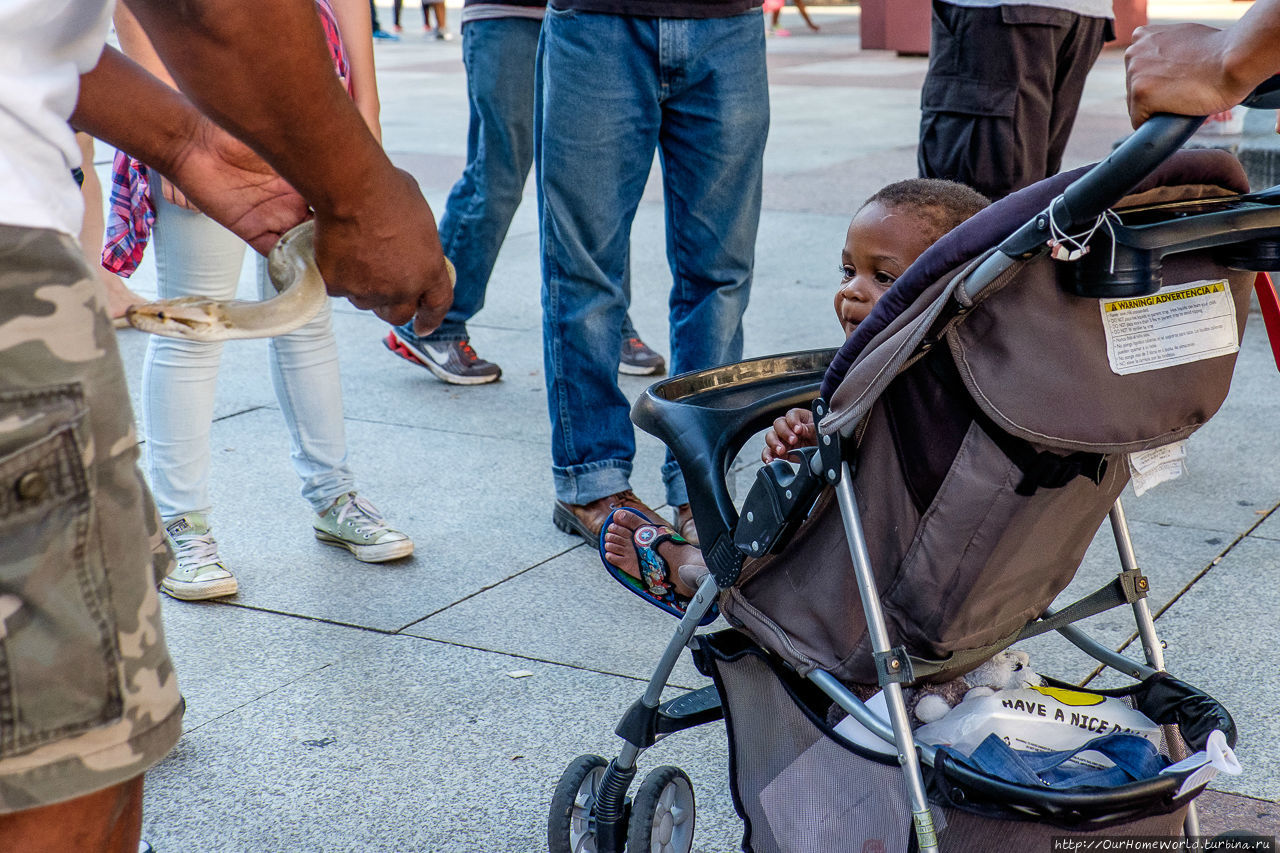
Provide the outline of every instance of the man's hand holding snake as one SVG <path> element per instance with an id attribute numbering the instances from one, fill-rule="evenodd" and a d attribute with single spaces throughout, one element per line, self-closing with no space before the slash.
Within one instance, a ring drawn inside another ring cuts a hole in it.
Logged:
<path id="1" fill-rule="evenodd" d="M 220 114 L 229 131 L 194 109 L 188 97 L 155 79 L 115 50 L 107 48 L 94 71 L 83 76 L 73 125 L 133 154 L 166 175 L 196 208 L 228 228 L 265 254 L 285 232 L 306 218 L 308 201 L 316 218 L 315 248 L 318 265 L 331 295 L 347 297 L 358 308 L 371 310 L 388 322 L 399 324 L 414 318 L 417 330 L 424 335 L 439 325 L 452 301 L 452 289 L 433 216 L 413 177 L 391 164 L 333 75 L 326 54 L 302 52 L 316 66 L 289 86 L 291 70 L 284 69 L 280 87 L 259 97 L 254 87 L 235 89 L 234 79 L 214 85 L 210 76 L 188 78 L 206 95 L 236 90 L 250 119 L 243 127 L 229 121 L 231 114 Z M 206 58 L 223 77 L 235 78 L 245 67 L 217 43 L 206 45 Z M 294 13 L 303 19 L 292 23 L 321 35 L 311 6 L 291 3 L 272 7 L 274 14 Z M 119 123 L 115 108 L 120 92 L 133 92 L 140 111 L 134 123 Z M 191 52 L 204 35 L 194 24 L 166 48 Z M 274 120 L 280 104 L 267 103 L 266 94 L 290 102 L 300 117 L 295 123 Z M 256 140 L 252 149 L 238 141 L 236 135 Z"/>
<path id="2" fill-rule="evenodd" d="M 452 287 L 433 216 L 415 181 L 407 172 L 389 167 L 384 174 L 371 176 L 361 203 L 355 210 L 334 212 L 316 211 L 316 260 L 331 295 L 346 297 L 358 308 L 371 310 L 385 321 L 398 325 L 413 318 L 420 335 L 438 327 L 452 302 Z"/>
<path id="3" fill-rule="evenodd" d="M 446 270 L 434 218 L 413 177 L 389 165 L 366 181 L 367 190 L 357 208 L 339 213 L 316 211 L 315 257 L 330 296 L 346 297 L 358 308 L 370 310 L 388 322 L 401 323 L 415 316 L 418 329 L 433 329 L 440 324 L 452 301 L 452 283 Z M 306 218 L 307 208 L 302 198 L 253 151 L 207 120 L 174 170 L 175 185 L 197 209 L 217 219 L 259 251 L 266 254 L 282 234 Z"/>
<path id="4" fill-rule="evenodd" d="M 201 212 L 218 221 L 261 253 L 266 254 L 284 233 L 304 220 L 308 214 L 307 204 L 296 190 L 282 178 L 253 150 L 207 119 L 201 117 L 184 150 L 170 170 L 171 186 L 186 198 L 170 197 L 171 201 Z"/>

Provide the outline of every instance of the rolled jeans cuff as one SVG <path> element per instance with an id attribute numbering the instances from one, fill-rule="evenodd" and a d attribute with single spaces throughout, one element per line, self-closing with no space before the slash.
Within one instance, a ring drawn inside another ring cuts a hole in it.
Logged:
<path id="1" fill-rule="evenodd" d="M 566 468 L 553 468 L 554 485 L 557 499 L 572 505 L 582 505 L 630 489 L 631 462 L 623 460 L 605 460 Z"/>
<path id="2" fill-rule="evenodd" d="M 672 460 L 668 460 L 662 467 L 662 476 L 666 492 L 666 500 L 669 505 L 676 507 L 689 503 L 688 489 L 682 472 L 678 464 Z"/>

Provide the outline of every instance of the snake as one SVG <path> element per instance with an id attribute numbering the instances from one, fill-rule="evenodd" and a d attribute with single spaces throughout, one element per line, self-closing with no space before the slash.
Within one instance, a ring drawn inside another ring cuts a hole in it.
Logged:
<path id="1" fill-rule="evenodd" d="M 292 332 L 307 323 L 319 313 L 327 297 L 325 284 L 316 264 L 314 242 L 316 221 L 308 220 L 286 232 L 267 255 L 267 275 L 277 295 L 264 300 L 217 300 L 205 297 L 191 296 L 152 301 L 133 306 L 125 314 L 132 328 L 160 336 L 205 342 L 272 337 Z M 446 257 L 445 263 L 452 285 L 456 276 L 453 266 Z"/>

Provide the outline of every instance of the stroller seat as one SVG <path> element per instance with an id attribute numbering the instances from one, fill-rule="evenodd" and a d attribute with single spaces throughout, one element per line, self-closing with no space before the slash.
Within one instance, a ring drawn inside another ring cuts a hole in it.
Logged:
<path id="1" fill-rule="evenodd" d="M 820 433 L 841 440 L 861 525 L 892 647 L 903 647 L 901 664 L 915 676 L 941 680 L 957 677 L 1021 637 L 1072 579 L 1088 545 L 1129 480 L 1128 456 L 1185 439 L 1208 420 L 1226 397 L 1235 361 L 1233 352 L 1130 373 L 1117 373 L 1103 309 L 1127 303 L 1081 298 L 1068 290 L 1077 267 L 1042 255 L 1013 263 L 972 297 L 966 284 L 997 242 L 1015 231 L 1026 209 L 1041 209 L 1080 174 L 1067 173 L 989 207 L 945 236 L 910 268 L 835 357 L 824 379 L 831 410 L 819 423 Z M 724 615 L 804 674 L 818 667 L 848 682 L 875 683 L 880 677 L 833 488 L 827 491 L 786 550 L 753 562 L 721 597 Z M 1178 224 L 1213 198 L 1218 205 L 1248 188 L 1238 163 L 1223 151 L 1181 151 L 1121 204 L 1142 219 Z M 1233 346 L 1247 316 L 1253 274 L 1227 268 L 1213 252 L 1200 250 L 1170 255 L 1161 264 L 1167 286 L 1213 282 Z M 1133 602 L 1141 577 L 1119 578 L 1108 606 Z M 1095 246 L 1091 254 L 1107 258 L 1107 246 Z"/>

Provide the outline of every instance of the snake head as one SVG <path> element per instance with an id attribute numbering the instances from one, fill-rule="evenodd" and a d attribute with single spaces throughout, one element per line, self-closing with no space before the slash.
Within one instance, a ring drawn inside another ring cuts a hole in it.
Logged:
<path id="1" fill-rule="evenodd" d="M 126 318 L 130 325 L 142 331 L 167 337 L 195 340 L 208 340 L 221 339 L 222 319 L 217 304 L 212 300 L 196 297 L 185 297 L 132 306 L 126 311 Z"/>
<path id="2" fill-rule="evenodd" d="M 232 339 L 269 337 L 289 333 L 309 321 L 322 309 L 326 301 L 325 285 L 315 265 L 313 237 L 315 221 L 307 221 L 287 232 L 268 256 L 269 277 L 279 294 L 263 301 L 219 300 L 192 296 L 161 300 L 131 307 L 125 315 L 130 325 L 142 331 L 167 337 L 207 342 L 214 342 Z"/>

